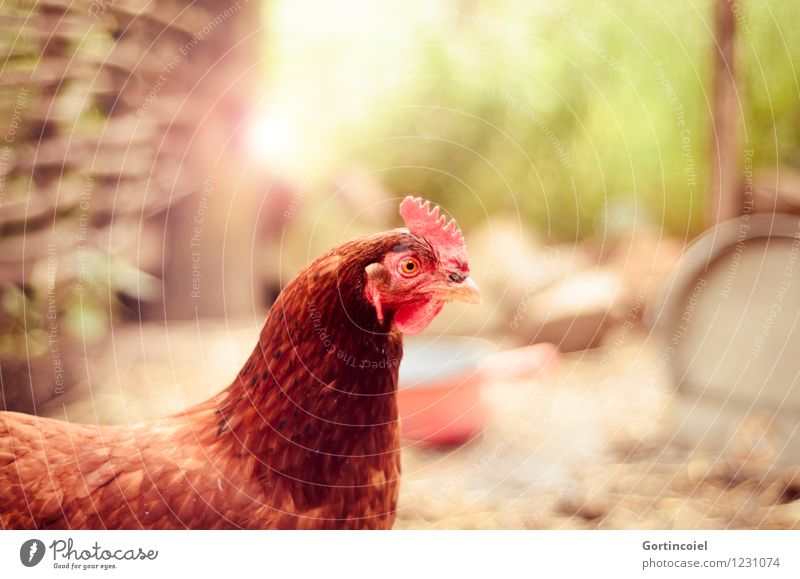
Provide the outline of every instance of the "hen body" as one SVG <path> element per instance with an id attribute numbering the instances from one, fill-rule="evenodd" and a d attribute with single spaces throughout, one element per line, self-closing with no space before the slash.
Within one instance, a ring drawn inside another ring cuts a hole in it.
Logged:
<path id="1" fill-rule="evenodd" d="M 373 306 L 365 297 L 364 269 L 394 247 L 420 245 L 420 241 L 402 229 L 347 242 L 311 264 L 289 283 L 269 312 L 257 346 L 234 382 L 213 398 L 176 415 L 133 426 L 79 425 L 15 413 L 0 412 L 0 527 L 5 529 L 270 528 L 390 528 L 394 520 L 400 474 L 399 437 L 396 397 L 398 368 L 402 354 L 402 339 L 390 314 L 377 316 Z"/>

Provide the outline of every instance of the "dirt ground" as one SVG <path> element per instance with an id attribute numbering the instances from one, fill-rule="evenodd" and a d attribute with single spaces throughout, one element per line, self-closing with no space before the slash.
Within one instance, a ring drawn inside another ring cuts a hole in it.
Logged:
<path id="1" fill-rule="evenodd" d="M 446 451 L 417 448 L 405 452 L 405 470 L 397 528 L 585 529 L 800 528 L 800 473 L 800 469 L 767 465 L 728 451 L 722 455 L 685 448 L 673 439 L 672 389 L 667 378 L 655 372 L 655 347 L 642 338 L 610 360 L 607 350 L 600 349 L 563 356 L 557 371 L 536 380 L 498 383 L 486 392 L 495 419 L 480 438 L 464 446 Z"/>
<path id="2" fill-rule="evenodd" d="M 657 370 L 657 348 L 647 336 L 631 336 L 625 348 L 610 350 L 601 348 L 562 356 L 555 368 L 534 379 L 505 381 L 488 386 L 483 393 L 492 415 L 485 432 L 467 444 L 450 448 L 435 448 L 419 443 L 407 443 L 403 451 L 403 479 L 396 529 L 444 529 L 727 528 L 800 528 L 800 468 L 780 467 L 732 451 L 721 455 L 683 448 L 672 436 L 673 391 L 667 377 Z M 42 413 L 79 422 L 134 422 L 173 412 L 203 399 L 228 384 L 254 346 L 259 327 L 254 319 L 234 323 L 209 321 L 171 325 L 169 332 L 158 326 L 131 327 L 115 333 L 106 356 L 92 364 L 84 386 L 65 393 L 49 403 Z"/>

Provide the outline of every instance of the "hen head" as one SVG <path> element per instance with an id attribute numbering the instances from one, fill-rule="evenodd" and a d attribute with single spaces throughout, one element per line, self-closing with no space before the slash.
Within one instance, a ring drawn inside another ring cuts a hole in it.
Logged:
<path id="1" fill-rule="evenodd" d="M 408 196 L 400 205 L 400 213 L 406 225 L 404 240 L 383 256 L 381 261 L 367 266 L 365 291 L 368 301 L 374 306 L 378 319 L 382 321 L 388 313 L 392 313 L 396 328 L 406 334 L 417 334 L 427 327 L 448 301 L 457 300 L 473 303 L 480 303 L 480 293 L 477 286 L 470 276 L 466 248 L 462 234 L 453 219 L 448 223 L 437 206 L 431 207 L 430 202 Z"/>

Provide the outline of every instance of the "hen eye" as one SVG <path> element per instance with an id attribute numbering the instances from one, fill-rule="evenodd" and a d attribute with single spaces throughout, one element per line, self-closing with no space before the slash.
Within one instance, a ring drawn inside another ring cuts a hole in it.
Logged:
<path id="1" fill-rule="evenodd" d="M 399 267 L 401 274 L 408 277 L 413 276 L 417 274 L 419 270 L 419 263 L 415 259 L 411 258 L 407 258 L 400 261 Z"/>

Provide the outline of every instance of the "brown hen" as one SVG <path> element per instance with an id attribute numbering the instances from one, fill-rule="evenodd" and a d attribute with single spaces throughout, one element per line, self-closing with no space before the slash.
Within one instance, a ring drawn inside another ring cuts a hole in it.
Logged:
<path id="1" fill-rule="evenodd" d="M 131 427 L 80 425 L 16 413 L 0 412 L 0 526 L 5 529 L 57 529 L 376 528 L 390 528 L 394 522 L 400 474 L 400 442 L 396 396 L 398 369 L 402 356 L 402 334 L 422 331 L 450 298 L 476 302 L 480 295 L 469 275 L 464 239 L 453 221 L 446 224 L 438 209 L 409 196 L 400 206 L 407 227 L 346 242 L 314 261 L 286 286 L 268 314 L 257 345 L 233 383 L 214 397 L 179 414 Z"/>

